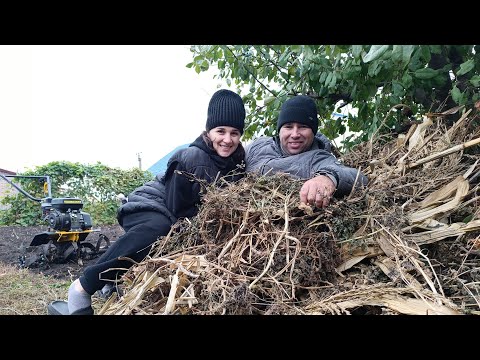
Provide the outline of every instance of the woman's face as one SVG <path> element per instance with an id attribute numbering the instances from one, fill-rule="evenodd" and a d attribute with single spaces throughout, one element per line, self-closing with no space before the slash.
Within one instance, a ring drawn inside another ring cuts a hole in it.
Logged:
<path id="1" fill-rule="evenodd" d="M 207 134 L 209 138 L 212 142 L 214 149 L 220 157 L 227 157 L 231 155 L 237 148 L 240 142 L 241 135 L 239 130 L 233 127 L 225 126 L 220 126 L 210 130 Z"/>

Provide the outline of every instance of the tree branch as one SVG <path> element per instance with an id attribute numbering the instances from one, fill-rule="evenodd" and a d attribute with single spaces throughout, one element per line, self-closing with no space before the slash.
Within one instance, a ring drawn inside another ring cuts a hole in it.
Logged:
<path id="1" fill-rule="evenodd" d="M 247 67 L 242 64 L 248 73 L 254 78 L 256 82 L 260 84 L 265 90 L 271 94 L 276 97 L 276 94 L 275 94 L 254 75 Z M 226 47 L 238 62 L 240 62 L 240 60 L 232 50 L 227 46 Z"/>

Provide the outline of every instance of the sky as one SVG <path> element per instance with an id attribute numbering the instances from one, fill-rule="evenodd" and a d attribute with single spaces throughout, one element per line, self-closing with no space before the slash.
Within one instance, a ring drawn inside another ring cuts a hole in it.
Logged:
<path id="1" fill-rule="evenodd" d="M 213 78 L 214 70 L 199 74 L 185 65 L 194 59 L 187 45 L 0 45 L 0 168 L 18 173 L 54 161 L 65 161 L 94 164 L 98 161 L 106 165 L 126 170 L 139 166 L 138 155 L 140 154 L 142 170 L 146 170 L 165 155 L 178 146 L 192 142 L 205 128 L 208 103 L 212 94 L 219 88 L 227 88 L 224 82 Z"/>

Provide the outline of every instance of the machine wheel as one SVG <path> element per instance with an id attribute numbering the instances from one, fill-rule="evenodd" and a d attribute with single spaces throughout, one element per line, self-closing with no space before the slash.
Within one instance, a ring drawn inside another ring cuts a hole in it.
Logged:
<path id="1" fill-rule="evenodd" d="M 56 242 L 58 243 L 52 244 L 55 248 L 55 254 L 56 256 L 54 258 L 48 259 L 50 262 L 65 263 L 71 259 L 75 256 L 77 251 L 77 245 L 71 242 L 60 243 Z"/>
<path id="2" fill-rule="evenodd" d="M 100 254 L 100 253 L 104 253 L 109 247 L 110 246 L 110 242 L 109 238 L 105 235 L 104 234 L 100 234 L 96 246 L 96 252 Z"/>
<path id="3" fill-rule="evenodd" d="M 56 261 L 57 260 L 59 255 L 57 249 L 57 245 L 56 247 L 52 240 L 51 239 L 48 243 L 41 245 L 40 244 L 43 257 L 45 258 L 47 262 L 51 263 Z"/>
<path id="4" fill-rule="evenodd" d="M 79 257 L 87 260 L 91 259 L 95 257 L 97 253 L 96 249 L 94 245 L 88 242 L 81 242 L 83 243 L 79 243 Z"/>

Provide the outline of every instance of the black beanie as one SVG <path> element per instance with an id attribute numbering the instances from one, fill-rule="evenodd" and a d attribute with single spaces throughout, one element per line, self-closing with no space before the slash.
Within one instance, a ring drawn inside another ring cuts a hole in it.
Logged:
<path id="1" fill-rule="evenodd" d="M 239 95 L 232 91 L 224 89 L 220 89 L 214 93 L 209 103 L 206 126 L 206 130 L 209 131 L 215 127 L 224 126 L 230 126 L 239 130 L 243 135 L 245 115 L 246 116 L 244 104 L 242 99 Z"/>
<path id="2" fill-rule="evenodd" d="M 306 125 L 312 129 L 314 136 L 318 130 L 318 121 L 316 104 L 312 98 L 304 95 L 299 95 L 285 101 L 282 106 L 279 115 L 277 123 L 277 132 L 279 133 L 281 127 L 287 123 L 294 122 L 300 123 Z"/>

